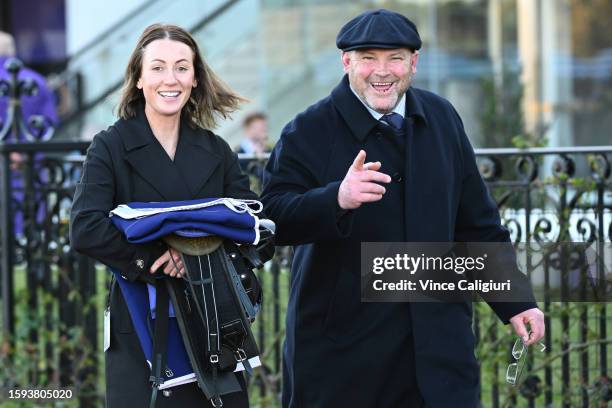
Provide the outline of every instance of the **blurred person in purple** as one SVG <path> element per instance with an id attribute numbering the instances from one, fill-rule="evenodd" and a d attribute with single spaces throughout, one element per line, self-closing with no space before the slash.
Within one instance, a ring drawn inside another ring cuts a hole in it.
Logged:
<path id="1" fill-rule="evenodd" d="M 21 95 L 21 108 L 23 121 L 27 124 L 32 115 L 42 115 L 50 126 L 57 126 L 58 120 L 54 95 L 48 86 L 44 77 L 40 74 L 24 66 L 20 70 L 18 74 L 18 80 L 33 80 L 37 85 L 37 92 L 33 95 Z M 24 217 L 22 207 L 24 192 L 23 168 L 26 157 L 20 153 L 14 152 L 10 154 L 12 175 L 12 186 L 14 201 L 14 233 L 18 237 L 24 233 Z M 5 65 L 8 60 L 16 57 L 16 47 L 12 35 L 0 31 L 0 80 L 10 82 L 12 76 L 6 69 Z M 0 97 L 0 129 L 4 126 L 7 117 L 9 105 L 9 97 Z M 26 137 L 22 134 L 9 134 L 3 142 L 25 141 Z M 44 215 L 43 205 L 39 205 L 37 212 L 37 222 L 41 222 Z M 43 157 L 38 153 L 35 157 L 38 161 Z M 35 130 L 29 126 L 30 131 L 35 134 Z"/>
<path id="2" fill-rule="evenodd" d="M 30 96 L 26 95 L 22 95 L 21 100 L 22 114 L 26 124 L 32 115 L 42 115 L 53 125 L 58 125 L 58 119 L 56 109 L 56 102 L 54 94 L 48 86 L 44 77 L 35 71 L 24 66 L 19 72 L 18 77 L 21 80 L 32 79 L 37 85 L 38 89 L 35 95 Z M 0 31 L 0 79 L 10 81 L 11 76 L 7 71 L 5 67 L 6 62 L 11 58 L 15 58 L 15 43 L 13 38 L 10 34 Z M 8 98 L 0 98 L 0 120 L 4 123 L 6 117 L 8 106 Z M 19 134 L 19 141 L 24 140 L 24 136 Z"/>

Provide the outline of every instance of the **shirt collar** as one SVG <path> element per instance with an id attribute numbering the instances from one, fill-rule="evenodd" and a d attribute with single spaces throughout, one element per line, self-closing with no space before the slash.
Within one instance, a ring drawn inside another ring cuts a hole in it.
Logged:
<path id="1" fill-rule="evenodd" d="M 361 98 L 356 92 L 349 82 L 350 89 L 357 98 L 365 107 L 375 120 L 379 120 L 385 115 L 378 112 L 369 107 Z M 404 118 L 406 111 L 405 109 L 406 105 L 406 94 L 403 94 L 399 102 L 394 109 L 393 112 L 399 114 Z"/>

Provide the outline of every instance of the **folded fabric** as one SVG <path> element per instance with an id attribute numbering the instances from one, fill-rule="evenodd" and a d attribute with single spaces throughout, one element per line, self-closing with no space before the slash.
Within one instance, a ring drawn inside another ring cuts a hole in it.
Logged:
<path id="1" fill-rule="evenodd" d="M 256 200 L 227 198 L 207 198 L 203 199 L 174 202 L 134 202 L 128 205 L 122 204 L 118 206 L 110 212 L 110 216 L 117 215 L 125 219 L 139 218 L 165 212 L 200 209 L 217 205 L 224 205 L 236 213 L 247 212 L 254 214 L 260 213 L 263 207 L 262 203 Z"/>
<path id="2" fill-rule="evenodd" d="M 113 223 L 126 237 L 129 243 L 143 243 L 155 240 L 169 234 L 175 234 L 187 237 L 198 237 L 214 235 L 229 239 L 235 242 L 242 243 L 257 244 L 259 240 L 259 219 L 255 214 L 261 211 L 261 203 L 254 200 L 242 200 L 223 198 L 211 198 L 207 199 L 167 202 L 134 202 L 122 205 L 111 211 L 110 216 Z"/>

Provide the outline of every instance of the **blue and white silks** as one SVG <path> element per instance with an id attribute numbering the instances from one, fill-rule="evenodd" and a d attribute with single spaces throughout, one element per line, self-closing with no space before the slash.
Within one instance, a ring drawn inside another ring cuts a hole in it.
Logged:
<path id="1" fill-rule="evenodd" d="M 240 243 L 257 244 L 259 240 L 259 219 L 256 214 L 260 213 L 263 205 L 257 200 L 242 200 L 227 198 L 208 198 L 208 199 L 168 202 L 136 202 L 120 205 L 110 212 L 111 220 L 116 227 L 123 232 L 130 243 L 145 243 L 173 233 L 185 237 L 199 237 L 213 235 L 219 236 Z"/>

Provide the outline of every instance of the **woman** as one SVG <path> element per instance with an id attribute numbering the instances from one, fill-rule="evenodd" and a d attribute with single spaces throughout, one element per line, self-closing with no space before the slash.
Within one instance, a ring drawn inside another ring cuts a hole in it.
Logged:
<path id="1" fill-rule="evenodd" d="M 223 84 L 202 59 L 197 44 L 189 33 L 176 26 L 155 24 L 144 30 L 127 65 L 123 91 L 118 110 L 120 119 L 112 126 L 96 135 L 88 151 L 81 182 L 77 185 L 71 215 L 71 242 L 74 249 L 119 271 L 130 281 L 148 281 L 153 273 L 162 272 L 173 278 L 183 277 L 184 269 L 180 261 L 175 266 L 170 257 L 177 261 L 180 254 L 158 242 L 142 245 L 129 244 L 108 218 L 109 211 L 119 204 L 130 202 L 171 201 L 212 197 L 257 198 L 249 189 L 248 180 L 241 172 L 237 158 L 225 141 L 205 128 L 214 127 L 214 114 L 227 117 L 243 100 Z M 151 396 L 150 373 L 118 285 L 112 285 L 110 297 L 111 333 L 110 347 L 106 352 L 106 396 L 108 407 L 142 407 L 149 403 Z M 194 382 L 169 389 L 157 398 L 157 407 L 212 406 Z M 245 391 L 223 396 L 224 407 L 248 407 L 248 398 Z M 240 374 L 239 380 L 244 387 L 244 380 Z"/>

